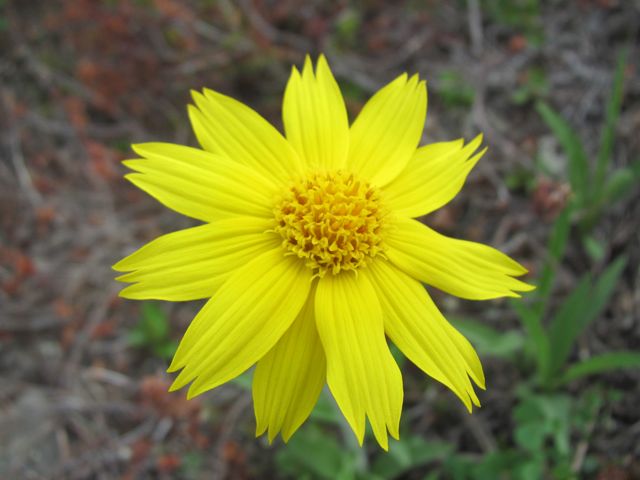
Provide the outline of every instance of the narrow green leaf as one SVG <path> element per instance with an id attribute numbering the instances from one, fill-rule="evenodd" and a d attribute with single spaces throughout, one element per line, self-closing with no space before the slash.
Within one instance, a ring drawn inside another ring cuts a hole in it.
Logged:
<path id="1" fill-rule="evenodd" d="M 567 369 L 561 380 L 561 383 L 566 383 L 582 377 L 614 370 L 625 369 L 636 369 L 640 368 L 640 353 L 631 351 L 620 351 L 616 352 L 611 352 L 599 355 L 583 361 L 574 365 Z"/>
<path id="2" fill-rule="evenodd" d="M 588 275 L 582 278 L 577 286 L 561 305 L 557 313 L 549 326 L 549 338 L 551 355 L 549 373 L 552 374 L 559 370 L 565 362 L 570 353 L 576 338 L 581 333 L 582 317 L 586 316 L 586 312 L 590 307 L 590 295 L 591 283 Z"/>
<path id="3" fill-rule="evenodd" d="M 144 329 L 149 341 L 151 342 L 160 341 L 168 337 L 169 331 L 169 324 L 168 319 L 165 313 L 156 303 L 148 302 L 144 302 L 142 306 L 142 313 Z"/>
<path id="4" fill-rule="evenodd" d="M 578 336 L 596 319 L 600 316 L 608 304 L 623 271 L 627 261 L 625 257 L 619 257 L 609 265 L 593 285 L 588 275 L 583 277 L 571 294 L 561 306 L 551 323 L 549 329 L 549 336 L 551 355 L 549 374 L 553 374 L 562 368 L 568 357 Z"/>
<path id="5" fill-rule="evenodd" d="M 604 188 L 603 201 L 608 204 L 615 203 L 629 194 L 634 186 L 638 188 L 639 184 L 640 175 L 636 174 L 631 168 L 621 168 L 612 173 Z"/>
<path id="6" fill-rule="evenodd" d="M 253 379 L 253 369 L 250 369 L 229 381 L 233 384 L 244 390 L 251 391 Z"/>
<path id="7" fill-rule="evenodd" d="M 597 193 L 596 199 L 599 199 L 603 188 L 613 148 L 616 127 L 620 113 L 623 95 L 624 73 L 628 54 L 628 50 L 625 47 L 618 56 L 611 97 L 606 107 L 606 115 L 604 128 L 602 130 L 601 142 L 596 161 L 596 166 L 594 182 L 594 186 Z"/>
<path id="8" fill-rule="evenodd" d="M 587 253 L 591 258 L 597 262 L 603 260 L 606 253 L 605 246 L 599 241 L 591 235 L 585 235 L 582 240 Z"/>
<path id="9" fill-rule="evenodd" d="M 579 328 L 581 332 L 594 320 L 600 316 L 609 303 L 616 286 L 623 271 L 627 262 L 626 256 L 620 256 L 607 267 L 599 277 L 592 289 L 589 298 L 587 314 L 581 317 Z"/>
<path id="10" fill-rule="evenodd" d="M 568 169 L 569 179 L 571 186 L 578 198 L 578 203 L 582 204 L 586 197 L 589 184 L 589 169 L 588 158 L 580 139 L 567 122 L 556 112 L 544 102 L 537 102 L 536 109 L 549 128 L 551 129 L 568 157 Z"/>
<path id="11" fill-rule="evenodd" d="M 550 346 L 549 339 L 542 325 L 540 317 L 532 310 L 526 307 L 524 303 L 520 301 L 512 301 L 511 305 L 518 314 L 528 339 L 532 346 L 535 355 L 538 377 L 543 381 L 548 378 L 550 362 Z"/>
<path id="12" fill-rule="evenodd" d="M 146 336 L 143 331 L 142 332 L 138 327 L 130 332 L 127 336 L 128 341 L 131 346 L 136 347 L 144 346 L 147 342 Z"/>
<path id="13" fill-rule="evenodd" d="M 538 283 L 538 288 L 536 292 L 538 300 L 535 305 L 534 309 L 538 317 L 543 318 L 553 286 L 557 269 L 563 258 L 568 240 L 570 231 L 570 208 L 565 208 L 559 215 L 554 224 L 550 236 L 547 250 L 548 256 L 544 264 Z"/>
<path id="14" fill-rule="evenodd" d="M 500 332 L 482 323 L 468 319 L 452 319 L 452 324 L 470 341 L 480 354 L 485 355 L 499 357 L 509 357 L 524 347 L 524 337 L 520 332 L 514 331 Z"/>

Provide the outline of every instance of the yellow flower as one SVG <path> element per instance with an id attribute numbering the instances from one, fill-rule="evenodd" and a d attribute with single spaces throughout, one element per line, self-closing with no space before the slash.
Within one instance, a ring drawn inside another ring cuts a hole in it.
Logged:
<path id="1" fill-rule="evenodd" d="M 314 69 L 308 56 L 301 73 L 294 67 L 284 95 L 283 110 L 285 137 L 249 107 L 215 91 L 193 92 L 194 105 L 189 106 L 190 119 L 202 150 L 168 143 L 145 143 L 132 147 L 141 158 L 123 162 L 135 172 L 125 177 L 169 208 L 201 221 L 202 225 L 161 236 L 116 264 L 113 269 L 126 273 L 117 280 L 133 283 L 120 292 L 126 298 L 180 301 L 210 298 L 186 331 L 168 371 L 180 371 L 171 388 L 175 390 L 189 384 L 189 398 L 226 383 L 254 365 L 253 394 L 258 436 L 267 431 L 270 442 L 279 432 L 286 442 L 309 415 L 326 383 L 361 445 L 367 416 L 379 445 L 388 449 L 387 432 L 397 439 L 403 398 L 402 375 L 387 345 L 387 337 L 420 369 L 451 389 L 469 409 L 480 404 L 470 379 L 484 389 L 483 369 L 473 347 L 439 312 L 421 282 L 460 297 L 478 300 L 509 296 L 534 288 L 514 278 L 527 270 L 498 250 L 481 244 L 445 237 L 414 219 L 446 205 L 460 190 L 468 174 L 485 150 L 478 151 L 481 135 L 465 145 L 463 139 L 419 146 L 427 111 L 426 82 L 403 74 L 373 95 L 350 127 L 342 95 L 323 55 Z"/>

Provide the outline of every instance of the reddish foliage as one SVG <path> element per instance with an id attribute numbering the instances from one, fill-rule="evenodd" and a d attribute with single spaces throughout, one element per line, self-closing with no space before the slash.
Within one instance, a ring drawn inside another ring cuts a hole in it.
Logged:
<path id="1" fill-rule="evenodd" d="M 74 313 L 74 307 L 61 298 L 59 298 L 53 301 L 53 308 L 56 315 L 57 316 L 62 319 L 68 319 L 72 317 Z"/>
<path id="2" fill-rule="evenodd" d="M 565 207 L 570 196 L 571 190 L 567 183 L 559 182 L 546 178 L 540 178 L 533 193 L 533 206 L 537 214 L 547 221 L 553 221 Z"/>
<path id="3" fill-rule="evenodd" d="M 161 456 L 157 460 L 157 468 L 163 473 L 170 473 L 176 470 L 181 464 L 180 457 L 174 454 L 166 454 Z"/>
<path id="4" fill-rule="evenodd" d="M 201 407 L 201 403 L 199 399 L 187 400 L 183 393 L 175 393 L 169 392 L 170 382 L 162 377 L 154 376 L 147 376 L 142 380 L 139 391 L 140 402 L 144 406 L 152 408 L 157 411 L 160 415 L 172 417 L 176 419 L 184 418 L 189 419 L 195 418 L 199 415 Z"/>
<path id="5" fill-rule="evenodd" d="M 108 181 L 112 181 L 120 177 L 116 169 L 116 164 L 120 162 L 123 158 L 121 154 L 104 144 L 96 141 L 88 139 L 84 141 L 84 145 L 87 151 L 91 164 L 92 170 L 100 177 Z"/>
<path id="6" fill-rule="evenodd" d="M 97 324 L 92 330 L 90 334 L 90 339 L 94 340 L 106 337 L 113 335 L 116 330 L 117 324 L 113 319 L 108 319 Z"/>
<path id="7" fill-rule="evenodd" d="M 230 463 L 238 464 L 242 464 L 246 463 L 246 454 L 242 448 L 239 444 L 233 441 L 227 441 L 223 447 L 223 457 Z"/>
<path id="8" fill-rule="evenodd" d="M 36 267 L 32 259 L 25 253 L 17 249 L 0 247 L 0 264 L 8 267 L 9 273 L 8 278 L 2 282 L 1 287 L 9 296 L 14 296 L 18 294 L 22 284 L 26 279 L 32 276 L 36 273 Z"/>
<path id="9" fill-rule="evenodd" d="M 131 463 L 139 463 L 147 459 L 150 453 L 153 446 L 151 442 L 147 438 L 143 438 L 138 440 L 132 445 L 131 450 L 132 451 L 131 458 Z"/>
<path id="10" fill-rule="evenodd" d="M 520 34 L 510 37 L 508 45 L 510 51 L 515 54 L 523 50 L 527 47 L 527 38 Z"/>

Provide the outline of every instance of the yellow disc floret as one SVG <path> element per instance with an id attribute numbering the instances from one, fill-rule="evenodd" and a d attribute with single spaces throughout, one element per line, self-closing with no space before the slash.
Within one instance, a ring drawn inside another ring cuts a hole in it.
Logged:
<path id="1" fill-rule="evenodd" d="M 364 265 L 372 258 L 383 250 L 382 233 L 386 214 L 380 204 L 379 193 L 377 189 L 350 173 L 338 170 L 333 172 L 311 174 L 301 181 L 296 182 L 284 192 L 275 208 L 276 230 L 283 238 L 283 247 L 304 260 L 309 268 L 316 270 L 319 276 L 323 276 L 328 272 L 336 274 L 343 270 L 355 270 Z"/>

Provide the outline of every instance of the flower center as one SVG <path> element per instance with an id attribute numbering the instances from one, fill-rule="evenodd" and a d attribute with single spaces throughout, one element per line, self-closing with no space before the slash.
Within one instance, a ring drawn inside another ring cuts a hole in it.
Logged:
<path id="1" fill-rule="evenodd" d="M 372 258 L 383 250 L 382 234 L 386 212 L 380 205 L 378 190 L 350 173 L 338 170 L 333 172 L 311 174 L 303 180 L 296 182 L 284 192 L 275 209 L 276 226 L 275 230 L 283 237 L 283 247 L 304 260 L 309 268 L 316 270 L 318 275 L 322 277 L 329 271 L 334 275 L 343 270 L 355 270 L 364 265 Z"/>

